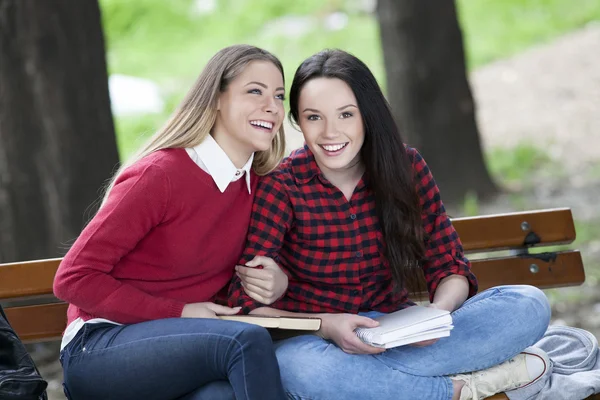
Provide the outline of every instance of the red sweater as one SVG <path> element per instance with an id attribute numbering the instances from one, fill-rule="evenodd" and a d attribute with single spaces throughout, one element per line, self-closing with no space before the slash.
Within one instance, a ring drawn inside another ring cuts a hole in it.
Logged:
<path id="1" fill-rule="evenodd" d="M 210 176 L 192 161 L 184 149 L 168 149 L 153 153 L 126 170 L 117 180 L 106 203 L 83 231 L 61 263 L 54 281 L 54 294 L 69 303 L 68 324 L 80 316 L 83 320 L 102 318 L 126 324 L 171 317 L 180 317 L 184 304 L 214 300 L 216 295 L 230 280 L 244 248 L 253 198 L 258 178 L 252 175 L 252 195 L 248 193 L 245 178 L 231 183 L 222 194 Z"/>

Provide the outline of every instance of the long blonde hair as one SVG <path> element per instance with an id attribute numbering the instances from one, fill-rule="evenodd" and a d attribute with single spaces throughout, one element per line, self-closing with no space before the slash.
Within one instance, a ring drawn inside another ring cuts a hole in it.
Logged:
<path id="1" fill-rule="evenodd" d="M 156 151 L 168 148 L 187 148 L 196 146 L 202 142 L 210 132 L 214 125 L 217 117 L 217 104 L 220 93 L 225 91 L 231 81 L 241 73 L 249 62 L 257 60 L 262 61 L 268 61 L 274 64 L 284 77 L 283 65 L 274 55 L 267 51 L 250 45 L 235 45 L 222 49 L 211 58 L 192 87 L 183 100 L 167 121 L 132 157 L 122 164 L 107 186 L 102 203 L 103 205 L 116 180 L 123 171 L 143 158 Z M 272 171 L 283 158 L 285 150 L 285 139 L 283 124 L 273 140 L 269 150 L 256 152 L 252 166 L 257 175 L 264 175 Z"/>

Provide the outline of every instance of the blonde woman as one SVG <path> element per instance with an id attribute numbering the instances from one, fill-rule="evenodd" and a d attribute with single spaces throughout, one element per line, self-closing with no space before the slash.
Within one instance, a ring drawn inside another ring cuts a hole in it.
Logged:
<path id="1" fill-rule="evenodd" d="M 218 320 L 217 314 L 236 314 L 240 310 L 217 304 L 224 297 L 235 266 L 243 250 L 255 190 L 259 177 L 274 169 L 282 158 L 285 146 L 282 126 L 284 91 L 283 69 L 278 59 L 266 51 L 248 45 L 238 45 L 222 49 L 210 60 L 193 87 L 170 119 L 131 160 L 121 167 L 111 183 L 98 213 L 83 231 L 61 263 L 54 282 L 55 295 L 69 303 L 67 328 L 62 341 L 61 360 L 64 369 L 65 393 L 70 400 L 119 399 L 280 399 L 285 397 L 270 337 L 265 329 L 252 325 Z M 287 276 L 278 269 L 264 268 L 259 284 L 247 294 L 270 303 L 282 295 L 287 287 Z"/>

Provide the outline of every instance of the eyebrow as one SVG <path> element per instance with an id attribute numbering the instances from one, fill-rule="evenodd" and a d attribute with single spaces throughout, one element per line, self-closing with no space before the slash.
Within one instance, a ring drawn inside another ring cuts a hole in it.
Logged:
<path id="1" fill-rule="evenodd" d="M 356 105 L 352 104 L 347 104 L 347 105 L 337 108 L 338 111 L 340 111 L 349 107 L 353 107 L 358 108 Z M 320 111 L 315 109 L 310 108 L 306 108 L 302 111 L 304 112 L 308 112 L 307 111 L 311 112 L 315 112 L 317 113 Z"/>
<path id="2" fill-rule="evenodd" d="M 248 85 L 254 84 L 258 85 L 266 89 L 269 87 L 265 84 L 260 82 L 254 81 L 252 81 L 248 83 L 244 86 L 250 86 Z M 279 87 L 275 89 L 277 91 L 282 90 L 286 90 L 282 87 Z"/>

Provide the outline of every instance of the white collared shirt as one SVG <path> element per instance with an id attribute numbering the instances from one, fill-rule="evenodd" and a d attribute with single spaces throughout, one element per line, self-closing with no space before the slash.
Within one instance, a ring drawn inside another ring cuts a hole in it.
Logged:
<path id="1" fill-rule="evenodd" d="M 223 193 L 231 182 L 235 182 L 245 176 L 248 192 L 251 193 L 251 185 L 250 172 L 254 156 L 253 153 L 242 168 L 238 169 L 211 135 L 209 134 L 202 143 L 192 148 L 185 149 L 193 161 L 203 170 L 211 176 L 219 189 Z"/>

